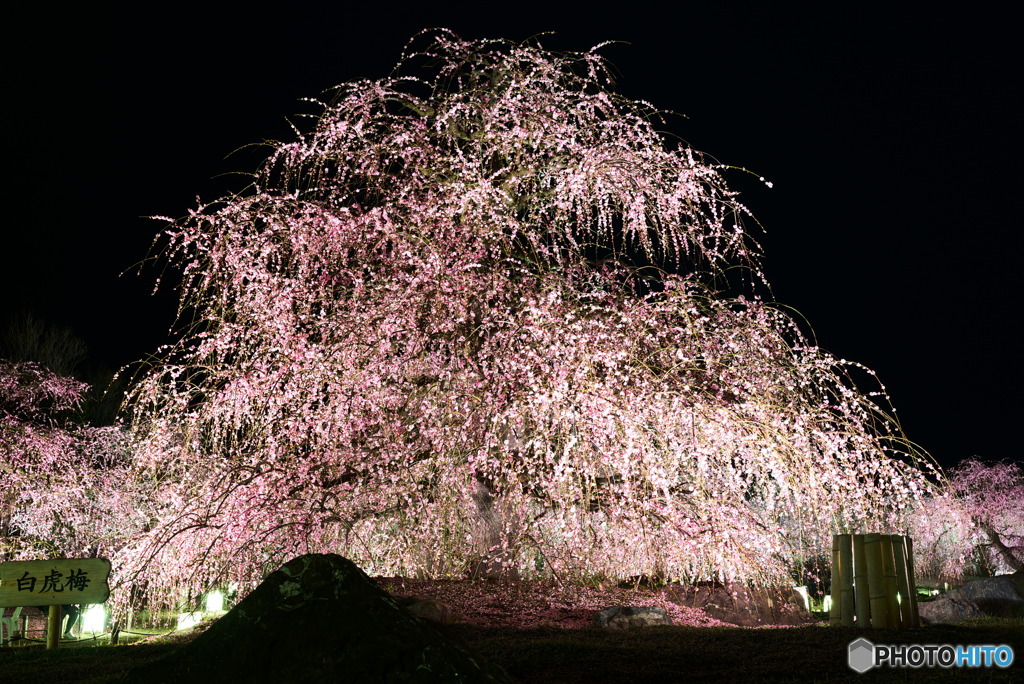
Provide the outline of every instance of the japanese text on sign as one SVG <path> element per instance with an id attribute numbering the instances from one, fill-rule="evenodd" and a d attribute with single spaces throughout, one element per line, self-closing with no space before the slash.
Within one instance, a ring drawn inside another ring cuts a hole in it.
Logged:
<path id="1" fill-rule="evenodd" d="M 39 593 L 71 591 L 84 591 L 90 581 L 87 572 L 79 568 L 73 571 L 66 578 L 59 570 L 54 569 L 42 578 L 42 585 Z M 25 571 L 21 577 L 17 579 L 18 592 L 27 591 L 31 593 L 35 588 L 39 579 Z"/>

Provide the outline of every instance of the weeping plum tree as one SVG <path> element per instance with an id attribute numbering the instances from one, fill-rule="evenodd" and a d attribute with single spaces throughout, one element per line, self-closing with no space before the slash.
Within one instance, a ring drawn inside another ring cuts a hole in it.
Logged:
<path id="1" fill-rule="evenodd" d="M 714 276 L 739 265 L 761 282 L 758 248 L 742 227 L 745 210 L 715 167 L 690 148 L 669 145 L 655 129 L 656 111 L 613 93 L 605 62 L 595 51 L 562 55 L 506 41 L 467 41 L 440 31 L 420 51 L 408 50 L 392 78 L 339 85 L 311 131 L 274 148 L 245 194 L 200 207 L 168 228 L 166 254 L 181 270 L 181 339 L 133 390 L 134 422 L 143 446 L 136 458 L 181 492 L 143 541 L 121 557 L 121 577 L 176 596 L 226 578 L 247 586 L 294 553 L 331 550 L 349 556 L 372 573 L 455 576 L 472 568 L 575 580 L 590 575 L 779 580 L 799 558 L 824 551 L 834 530 L 897 529 L 906 507 L 930 486 L 888 411 L 883 387 L 864 393 L 850 378 L 856 367 L 813 346 L 783 310 L 754 298 L 727 299 L 713 289 Z"/>
<path id="2" fill-rule="evenodd" d="M 922 500 L 909 517 L 909 526 L 915 540 L 915 554 L 922 574 L 940 581 L 959 583 L 968 576 L 989 573 L 1024 572 L 1024 472 L 1018 463 L 1006 462 L 986 463 L 972 457 L 962 462 L 950 473 L 949 488 Z"/>
<path id="3" fill-rule="evenodd" d="M 61 419 L 61 414 L 75 408 L 84 391 L 84 385 L 72 379 L 55 375 L 39 365 L 27 362 L 16 363 L 0 358 L 0 454 L 4 457 L 0 461 L 0 559 L 16 558 L 25 547 L 32 548 L 33 544 L 24 537 L 15 517 L 37 490 L 42 494 L 43 486 L 37 475 L 63 472 L 74 464 L 77 440 L 74 432 Z"/>
<path id="4" fill-rule="evenodd" d="M 85 383 L 54 373 L 37 363 L 0 360 L 0 560 L 10 560 L 107 555 L 121 548 L 141 526 L 147 497 L 128 483 L 144 481 L 128 476 L 132 465 L 125 432 L 120 427 L 96 427 L 78 424 L 70 415 L 81 403 L 89 387 Z"/>
<path id="5" fill-rule="evenodd" d="M 979 544 L 984 563 L 990 568 L 1007 571 L 1024 572 L 1024 471 L 1019 464 L 1011 462 L 985 463 L 975 458 L 962 461 L 952 473 L 951 483 L 974 527 L 982 538 Z"/>

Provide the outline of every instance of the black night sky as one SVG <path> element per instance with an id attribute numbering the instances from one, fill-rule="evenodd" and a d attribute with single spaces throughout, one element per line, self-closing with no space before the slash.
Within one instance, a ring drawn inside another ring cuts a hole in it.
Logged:
<path id="1" fill-rule="evenodd" d="M 157 270 L 134 271 L 161 225 L 146 215 L 182 216 L 197 203 L 245 186 L 245 178 L 220 174 L 252 170 L 261 157 L 251 151 L 224 158 L 247 143 L 292 138 L 287 118 L 314 109 L 301 101 L 345 80 L 386 77 L 408 39 L 421 28 L 445 26 L 467 38 L 500 37 L 521 40 L 548 30 L 544 48 L 583 51 L 605 40 L 626 41 L 602 49 L 619 71 L 619 91 L 684 115 L 670 119 L 667 130 L 725 164 L 749 169 L 773 182 L 772 190 L 739 172 L 730 179 L 764 227 L 765 267 L 776 297 L 805 316 L 823 348 L 876 369 L 891 395 L 906 432 L 946 466 L 973 455 L 988 459 L 1021 459 L 1018 436 L 1022 376 L 1017 328 L 1020 254 L 1021 61 L 1011 18 L 972 5 L 955 13 L 880 13 L 855 5 L 812 12 L 778 9 L 774 3 L 681 3 L 671 12 L 631 1 L 612 11 L 561 9 L 554 3 L 458 7 L 445 3 L 389 4 L 314 3 L 298 1 L 261 11 L 245 5 L 165 3 L 143 13 L 90 4 L 66 11 L 39 9 L 8 18 L 5 107 L 9 146 L 3 236 L 0 245 L 0 316 L 26 309 L 83 337 L 95 362 L 118 367 L 155 351 L 175 317 L 173 294 L 150 295 Z"/>

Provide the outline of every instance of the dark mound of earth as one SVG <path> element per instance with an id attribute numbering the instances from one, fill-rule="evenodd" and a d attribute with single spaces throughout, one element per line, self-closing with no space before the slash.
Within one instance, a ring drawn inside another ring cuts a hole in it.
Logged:
<path id="1" fill-rule="evenodd" d="M 128 672 L 124 681 L 141 684 L 174 683 L 189 681 L 288 682 L 511 682 L 506 673 L 440 632 L 433 624 L 406 611 L 352 562 L 334 554 L 312 554 L 294 558 L 272 574 L 246 598 L 194 640 L 161 660 Z"/>

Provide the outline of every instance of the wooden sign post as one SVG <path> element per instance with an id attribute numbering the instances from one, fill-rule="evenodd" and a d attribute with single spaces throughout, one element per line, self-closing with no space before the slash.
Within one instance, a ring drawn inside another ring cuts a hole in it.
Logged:
<path id="1" fill-rule="evenodd" d="M 47 644 L 48 649 L 56 648 L 59 641 L 62 612 L 60 606 L 68 604 L 89 604 L 104 603 L 109 596 L 108 579 L 111 565 L 108 559 L 91 558 L 87 559 L 63 559 L 32 561 L 13 561 L 0 563 L 0 608 L 11 606 L 49 606 Z"/>

